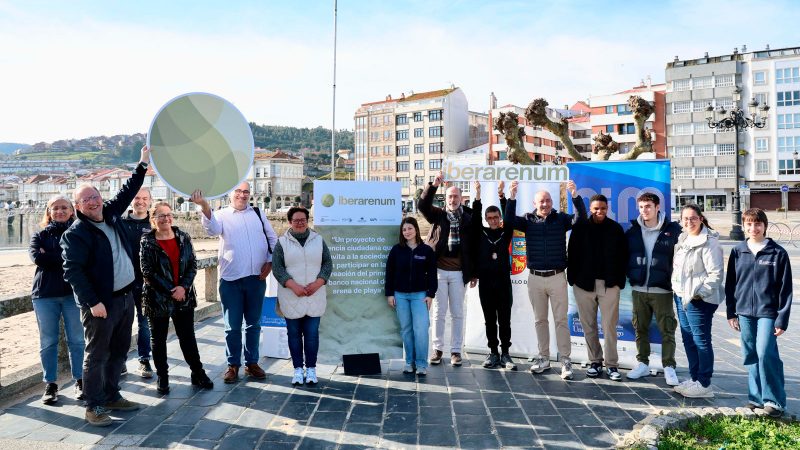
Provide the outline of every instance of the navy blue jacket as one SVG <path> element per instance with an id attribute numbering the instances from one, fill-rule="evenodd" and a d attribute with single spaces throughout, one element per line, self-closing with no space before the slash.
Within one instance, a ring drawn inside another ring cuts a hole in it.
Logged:
<path id="1" fill-rule="evenodd" d="M 514 229 L 525 232 L 527 265 L 530 270 L 559 270 L 566 269 L 567 265 L 566 232 L 571 230 L 577 220 L 586 219 L 587 211 L 582 197 L 578 196 L 571 199 L 578 214 L 567 214 L 553 209 L 544 221 L 537 220 L 535 211 L 521 217 L 515 215 L 516 207 L 516 200 L 508 199 L 504 220 L 505 226 L 513 226 Z"/>
<path id="2" fill-rule="evenodd" d="M 632 220 L 632 226 L 626 232 L 629 255 L 627 269 L 627 275 L 631 286 L 644 286 L 646 279 L 648 287 L 656 287 L 672 291 L 671 279 L 673 263 L 674 249 L 682 230 L 681 226 L 676 222 L 669 222 L 665 219 L 653 249 L 649 270 L 651 275 L 647 278 L 647 258 L 641 228 L 637 220 Z"/>
<path id="3" fill-rule="evenodd" d="M 567 279 L 570 285 L 574 285 L 588 292 L 595 292 L 595 279 L 603 279 L 606 287 L 617 287 L 624 290 L 626 279 L 626 265 L 628 260 L 627 243 L 622 227 L 619 223 L 609 218 L 605 218 L 600 224 L 594 223 L 591 218 L 576 222 L 573 227 L 568 246 L 568 262 Z M 600 242 L 591 242 L 592 231 L 598 231 L 602 238 Z M 600 247 L 600 253 L 603 257 L 600 262 L 594 260 L 594 247 Z"/>
<path id="4" fill-rule="evenodd" d="M 68 296 L 72 294 L 72 288 L 64 279 L 62 252 L 59 241 L 62 235 L 72 223 L 72 218 L 67 223 L 51 222 L 42 230 L 34 234 L 31 239 L 29 251 L 30 258 L 36 266 L 31 295 L 32 299 Z"/>
<path id="5" fill-rule="evenodd" d="M 750 317 L 775 319 L 775 327 L 786 330 L 788 326 L 793 292 L 791 267 L 788 255 L 784 248 L 768 238 L 767 246 L 755 255 L 749 249 L 746 241 L 740 243 L 731 250 L 728 262 L 725 291 L 726 295 L 727 318 L 731 319 L 741 315 Z"/>
<path id="6" fill-rule="evenodd" d="M 111 245 L 104 233 L 92 224 L 86 216 L 76 211 L 77 219 L 61 238 L 64 276 L 73 289 L 77 303 L 82 307 L 90 308 L 101 302 L 107 302 L 112 298 L 114 282 L 114 271 Z M 104 201 L 103 212 L 104 221 L 120 235 L 122 244 L 128 256 L 133 260 L 131 247 L 127 240 L 121 217 L 143 184 L 146 171 L 145 165 L 139 164 L 132 175 L 112 200 Z"/>
<path id="7" fill-rule="evenodd" d="M 436 255 L 430 246 L 423 244 L 418 244 L 413 250 L 406 245 L 396 243 L 391 250 L 387 259 L 385 278 L 385 296 L 394 296 L 396 292 L 408 293 L 425 291 L 427 297 L 434 297 L 438 288 L 437 276 Z"/>

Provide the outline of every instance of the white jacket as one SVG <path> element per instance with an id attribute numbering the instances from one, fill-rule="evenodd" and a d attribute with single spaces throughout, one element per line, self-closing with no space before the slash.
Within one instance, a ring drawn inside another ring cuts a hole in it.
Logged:
<path id="1" fill-rule="evenodd" d="M 679 237 L 674 252 L 672 282 L 673 290 L 682 300 L 684 305 L 688 304 L 694 296 L 698 296 L 704 301 L 711 304 L 721 304 L 725 298 L 723 289 L 724 271 L 723 253 L 719 241 L 719 234 L 703 226 L 697 240 L 689 239 L 689 235 L 684 231 Z"/>
<path id="2" fill-rule="evenodd" d="M 283 252 L 284 262 L 287 271 L 295 281 L 302 286 L 309 284 L 315 281 L 321 269 L 323 249 L 323 238 L 317 233 L 310 229 L 310 234 L 303 246 L 287 231 L 278 239 Z M 292 319 L 298 319 L 305 316 L 314 317 L 321 317 L 326 309 L 326 290 L 324 285 L 311 296 L 297 297 L 293 291 L 278 284 L 278 303 L 285 318 Z"/>

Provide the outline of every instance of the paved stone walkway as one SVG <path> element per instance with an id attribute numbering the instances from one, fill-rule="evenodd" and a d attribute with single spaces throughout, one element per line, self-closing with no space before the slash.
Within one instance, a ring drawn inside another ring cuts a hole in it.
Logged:
<path id="1" fill-rule="evenodd" d="M 30 448 L 32 443 L 42 448 L 85 448 L 165 447 L 216 449 L 337 449 L 454 447 L 463 448 L 611 448 L 620 436 L 655 408 L 697 406 L 741 406 L 746 402 L 747 376 L 740 363 L 738 335 L 727 326 L 723 312 L 719 309 L 713 326 L 716 361 L 713 383 L 717 396 L 714 400 L 686 400 L 671 390 L 661 376 L 621 382 L 586 378 L 582 369 L 577 370 L 574 382 L 563 382 L 556 371 L 536 376 L 529 374 L 527 361 L 519 361 L 519 372 L 482 369 L 482 355 L 471 355 L 460 368 L 446 364 L 432 367 L 425 378 L 402 374 L 402 361 L 383 362 L 383 376 L 355 378 L 343 375 L 338 367 L 319 365 L 320 383 L 314 387 L 293 388 L 290 384 L 292 365 L 286 360 L 262 359 L 262 365 L 269 373 L 267 381 L 244 381 L 228 386 L 219 379 L 225 367 L 222 319 L 209 319 L 197 325 L 198 344 L 206 367 L 216 386 L 212 391 L 198 391 L 189 384 L 189 373 L 174 337 L 168 344 L 172 393 L 164 397 L 155 392 L 155 379 L 144 380 L 132 373 L 136 366 L 135 353 L 131 353 L 122 387 L 125 398 L 147 405 L 141 411 L 115 414 L 115 424 L 105 428 L 90 427 L 83 419 L 84 408 L 71 397 L 71 385 L 64 388 L 58 405 L 46 407 L 39 402 L 40 392 L 0 412 L 0 448 Z M 789 414 L 800 414 L 800 341 L 800 313 L 795 313 L 788 333 L 779 339 L 785 367 Z M 682 345 L 678 345 L 679 377 L 688 375 Z M 800 252 L 792 251 L 794 260 L 799 260 Z"/>

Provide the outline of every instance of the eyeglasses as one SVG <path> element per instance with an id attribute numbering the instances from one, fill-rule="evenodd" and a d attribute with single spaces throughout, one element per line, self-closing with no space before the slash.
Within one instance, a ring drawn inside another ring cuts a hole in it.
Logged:
<path id="1" fill-rule="evenodd" d="M 158 220 L 162 220 L 171 219 L 174 217 L 173 214 L 169 213 L 170 214 L 160 214 L 155 216 L 156 219 Z"/>
<path id="2" fill-rule="evenodd" d="M 233 192 L 237 195 L 250 195 L 250 191 L 249 190 L 245 190 L 237 189 Z"/>
<path id="3" fill-rule="evenodd" d="M 700 217 L 694 216 L 693 217 L 689 217 L 683 218 L 683 221 L 686 222 L 696 222 L 701 220 Z"/>
<path id="4" fill-rule="evenodd" d="M 80 199 L 80 203 L 82 204 L 86 204 L 90 202 L 102 200 L 100 196 L 95 194 L 91 196 Z"/>
<path id="5" fill-rule="evenodd" d="M 306 219 L 305 218 L 301 219 L 292 219 L 291 222 L 292 223 L 300 224 L 305 223 L 309 220 Z"/>

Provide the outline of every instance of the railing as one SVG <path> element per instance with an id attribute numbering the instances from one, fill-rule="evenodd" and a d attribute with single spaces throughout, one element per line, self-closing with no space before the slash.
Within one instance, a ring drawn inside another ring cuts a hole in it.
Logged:
<path id="1" fill-rule="evenodd" d="M 774 222 L 769 224 L 767 231 L 767 236 L 785 245 L 792 245 L 796 247 L 800 247 L 800 224 L 788 224 L 780 222 Z"/>

